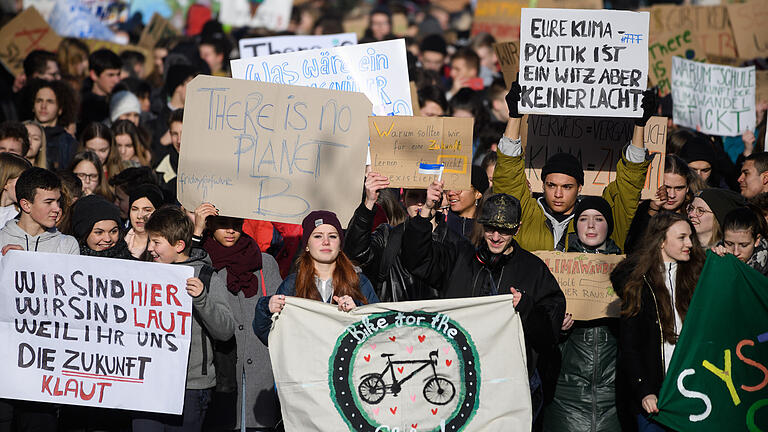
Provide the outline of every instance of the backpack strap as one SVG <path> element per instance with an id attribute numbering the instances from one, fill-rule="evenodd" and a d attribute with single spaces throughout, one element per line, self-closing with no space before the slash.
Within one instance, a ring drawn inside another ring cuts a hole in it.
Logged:
<path id="1" fill-rule="evenodd" d="M 214 272 L 214 267 L 204 264 L 201 268 L 198 277 L 203 283 L 205 291 L 209 289 L 212 276 Z"/>
<path id="2" fill-rule="evenodd" d="M 262 294 L 265 298 L 267 295 L 264 276 L 263 269 L 260 269 L 261 283 L 262 290 Z"/>
<path id="3" fill-rule="evenodd" d="M 214 268 L 206 264 L 203 264 L 198 275 L 198 277 L 202 282 L 204 286 L 204 290 L 207 291 L 210 289 L 210 284 L 212 276 L 214 272 Z M 207 345 L 206 332 L 203 326 L 201 333 L 202 359 L 202 368 L 201 372 L 204 377 L 208 374 L 207 367 Z"/>

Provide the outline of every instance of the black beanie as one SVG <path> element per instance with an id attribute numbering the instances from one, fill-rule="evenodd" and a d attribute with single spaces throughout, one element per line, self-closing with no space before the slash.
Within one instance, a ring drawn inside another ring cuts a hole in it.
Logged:
<path id="1" fill-rule="evenodd" d="M 422 41 L 419 48 L 421 52 L 427 51 L 431 51 L 441 53 L 439 54 L 447 55 L 447 45 L 445 40 L 442 35 L 437 34 L 433 34 L 425 37 Z"/>
<path id="2" fill-rule="evenodd" d="M 541 177 L 542 181 L 546 180 L 547 175 L 554 173 L 564 174 L 575 178 L 579 185 L 584 185 L 584 172 L 580 161 L 574 156 L 568 153 L 557 153 L 550 157 L 546 162 L 541 172 Z"/>
<path id="3" fill-rule="evenodd" d="M 189 65 L 183 64 L 176 64 L 171 66 L 168 70 L 164 87 L 167 95 L 172 96 L 176 89 L 178 87 L 184 83 L 189 78 L 193 78 L 196 74 L 195 68 Z"/>
<path id="4" fill-rule="evenodd" d="M 472 166 L 471 171 L 471 184 L 474 189 L 478 191 L 483 195 L 489 187 L 489 182 L 486 171 L 479 166 Z"/>
<path id="5" fill-rule="evenodd" d="M 88 195 L 77 200 L 73 208 L 72 219 L 72 226 L 74 234 L 78 240 L 83 241 L 90 233 L 93 227 L 97 222 L 105 220 L 113 220 L 120 226 L 120 210 L 116 205 L 108 201 L 100 195 Z"/>
<path id="6" fill-rule="evenodd" d="M 601 197 L 595 196 L 583 196 L 576 206 L 574 212 L 574 221 L 578 221 L 581 214 L 585 211 L 591 209 L 596 210 L 602 214 L 608 225 L 607 237 L 610 237 L 614 228 L 614 224 L 612 210 L 608 202 Z"/>
<path id="7" fill-rule="evenodd" d="M 746 201 L 741 195 L 733 191 L 719 188 L 707 188 L 699 192 L 698 197 L 705 201 L 712 211 L 720 226 L 722 226 L 726 215 L 731 211 L 738 208 L 746 206 Z"/>
<path id="8" fill-rule="evenodd" d="M 157 185 L 149 184 L 143 184 L 134 188 L 129 190 L 129 207 L 137 200 L 141 198 L 147 198 L 157 210 L 165 203 L 162 191 Z"/>
<path id="9" fill-rule="evenodd" d="M 698 134 L 694 138 L 686 143 L 681 149 L 678 155 L 686 162 L 689 163 L 696 161 L 704 161 L 713 166 L 715 165 L 716 156 L 711 142 L 706 138 Z"/>

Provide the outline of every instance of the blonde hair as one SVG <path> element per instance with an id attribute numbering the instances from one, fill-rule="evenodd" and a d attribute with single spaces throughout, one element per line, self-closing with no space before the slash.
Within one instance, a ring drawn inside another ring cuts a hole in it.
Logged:
<path id="1" fill-rule="evenodd" d="M 35 155 L 34 161 L 30 161 L 34 167 L 47 168 L 47 144 L 45 132 L 43 126 L 38 122 L 34 120 L 27 120 L 22 122 L 25 126 L 28 125 L 32 125 L 36 127 L 40 130 L 41 136 L 41 145 L 36 156 Z"/>

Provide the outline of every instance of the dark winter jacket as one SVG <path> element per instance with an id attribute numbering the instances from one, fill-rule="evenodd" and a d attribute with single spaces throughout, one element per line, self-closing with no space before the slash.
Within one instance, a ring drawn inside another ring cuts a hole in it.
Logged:
<path id="1" fill-rule="evenodd" d="M 451 211 L 448 211 L 446 218 L 446 222 L 450 230 L 462 236 L 465 239 L 470 241 L 472 234 L 475 224 L 475 219 L 462 217 Z"/>
<path id="2" fill-rule="evenodd" d="M 272 323 L 272 314 L 269 310 L 269 301 L 272 296 L 271 295 L 264 297 L 260 297 L 256 306 L 254 319 L 252 324 L 254 332 L 264 345 L 268 345 L 268 339 Z M 379 303 L 379 300 L 374 291 L 370 281 L 361 273 L 358 273 L 359 281 L 359 289 L 362 295 L 365 297 L 368 304 Z M 287 277 L 277 289 L 276 295 L 295 296 L 295 286 L 297 274 L 293 273 Z M 362 306 L 362 303 L 355 301 L 358 306 Z"/>
<path id="3" fill-rule="evenodd" d="M 390 302 L 434 299 L 439 297 L 440 285 L 434 285 L 415 277 L 403 266 L 400 256 L 401 247 L 405 230 L 405 223 L 394 227 L 383 223 L 372 232 L 376 212 L 361 204 L 356 210 L 346 232 L 344 250 L 348 257 L 360 266 L 373 285 L 376 294 L 381 301 Z M 432 233 L 432 240 L 438 243 L 448 242 L 454 244 L 467 241 L 449 229 L 443 220 L 439 217 L 437 226 Z"/>
<path id="4" fill-rule="evenodd" d="M 525 336 L 529 376 L 533 374 L 539 354 L 550 351 L 557 341 L 565 310 L 565 298 L 556 280 L 542 260 L 522 248 L 512 239 L 513 252 L 508 255 L 497 255 L 493 261 L 484 263 L 478 258 L 478 252 L 467 243 L 455 245 L 450 243 L 440 244 L 431 240 L 431 223 L 425 218 L 418 216 L 409 221 L 406 226 L 401 253 L 403 264 L 413 275 L 433 284 L 442 286 L 442 298 L 457 298 L 510 293 L 510 286 L 524 293 L 516 309 L 521 317 Z"/>
<path id="5" fill-rule="evenodd" d="M 75 138 L 71 135 L 61 126 L 44 127 L 44 131 L 46 138 L 46 155 L 48 168 L 53 169 L 66 169 L 70 164 L 77 150 L 79 144 Z"/>

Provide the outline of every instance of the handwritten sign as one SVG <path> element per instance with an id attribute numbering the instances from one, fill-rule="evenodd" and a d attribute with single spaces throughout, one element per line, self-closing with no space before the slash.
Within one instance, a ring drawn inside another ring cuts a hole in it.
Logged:
<path id="1" fill-rule="evenodd" d="M 437 179 L 438 175 L 419 173 L 420 164 L 444 164 L 442 176 L 446 189 L 467 190 L 471 187 L 472 138 L 474 118 L 407 117 L 403 116 L 387 117 L 372 117 L 367 118 L 371 143 L 371 155 L 372 169 L 390 178 L 390 187 L 417 188 L 425 188 L 428 184 Z"/>
<path id="2" fill-rule="evenodd" d="M 604 8 L 603 0 L 536 0 L 534 6 L 540 8 L 553 8 L 576 9 L 594 9 L 598 10 Z"/>
<path id="3" fill-rule="evenodd" d="M 367 118 L 371 104 L 362 94 L 206 76 L 198 76 L 187 85 L 186 105 L 183 124 L 183 141 L 178 170 L 178 199 L 187 208 L 196 208 L 201 202 L 211 201 L 227 216 L 292 223 L 299 223 L 311 210 L 333 209 L 342 221 L 350 220 L 356 206 L 355 200 L 345 199 L 359 194 L 364 172 L 368 137 Z"/>
<path id="4" fill-rule="evenodd" d="M 519 41 L 512 41 L 510 42 L 502 42 L 494 44 L 494 49 L 498 59 L 506 86 L 509 89 L 512 83 L 517 79 L 519 67 Z"/>
<path id="5" fill-rule="evenodd" d="M 728 14 L 733 32 L 739 58 L 746 59 L 763 58 L 768 57 L 768 17 L 768 1 L 762 0 L 754 0 L 744 3 L 727 5 Z"/>
<path id="6" fill-rule="evenodd" d="M 240 58 L 246 58 L 319 49 L 326 49 L 340 46 L 357 45 L 357 35 L 354 33 L 342 33 L 344 34 L 320 35 L 299 35 L 277 36 L 257 38 L 248 38 L 240 39 L 239 44 Z"/>
<path id="7" fill-rule="evenodd" d="M 149 23 L 142 32 L 138 44 L 140 46 L 149 49 L 153 49 L 160 40 L 167 38 L 172 38 L 178 36 L 178 32 L 172 23 L 157 13 L 154 13 Z"/>
<path id="8" fill-rule="evenodd" d="M 616 165 L 621 157 L 624 146 L 631 141 L 634 128 L 634 121 L 630 119 L 554 116 L 529 115 L 528 119 L 526 139 L 524 140 L 526 163 L 526 173 L 532 192 L 543 192 L 541 171 L 547 159 L 554 154 L 562 152 L 573 154 L 582 162 L 582 167 L 585 173 L 585 183 L 582 190 L 583 195 L 601 195 L 605 186 L 616 178 Z M 643 199 L 653 197 L 659 186 L 663 184 L 664 158 L 666 153 L 667 117 L 651 117 L 644 130 L 644 144 L 649 153 L 654 158 L 649 169 L 641 195 Z"/>
<path id="9" fill-rule="evenodd" d="M 533 253 L 545 262 L 556 279 L 566 298 L 566 312 L 573 314 L 573 319 L 585 321 L 608 317 L 614 318 L 619 317 L 621 308 L 621 300 L 615 293 L 611 285 L 610 274 L 619 262 L 623 261 L 625 255 L 612 255 L 550 251 L 536 251 Z"/>
<path id="10" fill-rule="evenodd" d="M 768 102 L 768 71 L 756 71 L 756 102 Z"/>
<path id="11" fill-rule="evenodd" d="M 359 45 L 337 47 L 325 50 L 312 50 L 235 60 L 231 61 L 232 78 L 248 80 L 364 93 L 372 103 L 374 115 L 412 115 L 413 111 L 411 104 L 404 39 L 393 40 Z"/>
<path id="12" fill-rule="evenodd" d="M 509 312 L 513 309 L 511 295 L 472 298 L 369 304 L 346 313 L 321 302 L 295 297 L 287 297 L 285 307 L 274 322 L 269 337 L 270 356 L 286 429 L 294 431 L 496 431 L 530 431 L 532 417 L 530 397 L 519 397 L 529 392 L 523 331 L 519 314 Z"/>
<path id="13" fill-rule="evenodd" d="M 699 45 L 698 40 L 694 38 L 692 30 L 680 30 L 674 32 L 662 34 L 651 34 L 651 41 L 649 44 L 649 79 L 652 85 L 658 86 L 660 96 L 665 96 L 671 92 L 670 78 L 672 63 L 672 57 L 680 57 L 699 62 L 706 62 L 707 60 L 703 50 Z"/>
<path id="14" fill-rule="evenodd" d="M 675 124 L 691 128 L 700 128 L 701 133 L 724 136 L 736 136 L 748 129 L 753 130 L 756 122 L 755 105 L 755 67 L 736 68 L 727 66 L 699 63 L 675 57 L 672 66 L 672 79 L 673 117 Z"/>
<path id="15" fill-rule="evenodd" d="M 648 54 L 648 22 L 649 16 L 647 12 L 570 10 L 566 9 L 522 9 L 520 52 L 520 70 L 519 79 L 522 90 L 519 112 L 526 113 L 565 115 L 621 117 L 640 117 L 642 113 L 641 99 L 647 84 Z"/>
<path id="16" fill-rule="evenodd" d="M 56 52 L 61 39 L 46 22 L 34 7 L 29 7 L 22 12 L 0 29 L 0 61 L 15 77 L 23 72 L 23 62 L 25 58 L 31 51 L 39 49 Z"/>
<path id="17" fill-rule="evenodd" d="M 186 279 L 193 276 L 192 267 L 70 255 L 12 251 L 0 261 L 0 281 L 6 289 L 0 290 L 0 364 L 4 373 L 0 394 L 3 398 L 175 414 L 182 413 L 190 341 L 192 300 L 185 290 Z"/>
<path id="18" fill-rule="evenodd" d="M 519 40 L 520 36 L 521 10 L 530 6 L 531 0 L 478 0 L 475 8 L 472 28 L 470 33 L 473 35 L 483 32 L 491 34 L 497 39 L 502 40 Z"/>
<path id="19" fill-rule="evenodd" d="M 665 5 L 655 5 L 650 8 L 651 18 L 651 24 L 650 28 L 651 34 L 674 32 L 683 29 L 690 29 L 697 40 L 700 47 L 702 47 L 707 55 L 715 55 L 731 57 L 736 57 L 736 46 L 728 15 L 727 6 L 687 6 Z"/>

